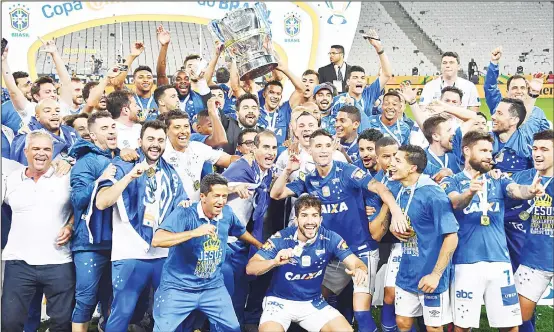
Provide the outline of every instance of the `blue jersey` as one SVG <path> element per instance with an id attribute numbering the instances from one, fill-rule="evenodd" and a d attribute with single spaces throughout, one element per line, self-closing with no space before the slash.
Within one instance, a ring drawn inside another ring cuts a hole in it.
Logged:
<path id="1" fill-rule="evenodd" d="M 265 108 L 260 108 L 260 115 L 258 125 L 263 128 L 272 131 L 276 136 L 278 145 L 282 145 L 287 137 L 287 131 L 291 120 L 291 116 L 292 110 L 288 101 L 282 105 L 275 111 L 270 113 L 265 110 Z"/>
<path id="2" fill-rule="evenodd" d="M 370 128 L 375 128 L 380 130 L 383 134 L 383 135 L 391 137 L 395 139 L 399 146 L 404 145 L 409 143 L 409 138 L 411 130 L 407 123 L 398 118 L 395 124 L 388 126 L 383 123 L 381 119 L 381 115 L 378 115 L 370 117 Z"/>
<path id="3" fill-rule="evenodd" d="M 441 156 L 438 156 L 432 152 L 428 147 L 425 150 L 427 157 L 427 163 L 439 168 L 439 169 L 446 168 L 450 169 L 454 174 L 458 173 L 462 171 L 458 162 L 458 159 L 453 153 L 449 152 Z"/>
<path id="4" fill-rule="evenodd" d="M 321 177 L 316 169 L 308 174 L 301 172 L 298 179 L 286 185 L 297 197 L 306 192 L 319 198 L 322 202 L 323 225 L 328 229 L 337 233 L 344 238 L 354 252 L 360 251 L 368 248 L 368 243 L 370 236 L 363 198 L 363 191 L 367 191 L 367 186 L 373 177 L 357 167 L 340 161 L 334 161 L 331 170 L 325 178 Z"/>
<path id="5" fill-rule="evenodd" d="M 247 231 L 241 224 L 238 218 L 229 206 L 224 206 L 221 214 L 211 220 L 205 216 L 200 203 L 194 203 L 188 208 L 176 208 L 163 222 L 158 228 L 174 233 L 178 233 L 186 231 L 191 231 L 207 223 L 216 226 L 217 232 L 217 238 L 206 235 L 194 238 L 170 248 L 168 256 L 163 268 L 161 278 L 161 285 L 184 290 L 202 290 L 224 286 L 221 266 L 225 258 L 228 235 L 239 237 Z"/>
<path id="6" fill-rule="evenodd" d="M 375 208 L 375 213 L 367 218 L 370 223 L 375 219 L 380 212 L 382 207 L 383 203 L 379 195 L 375 193 L 368 191 L 364 193 L 364 201 L 366 206 L 370 206 Z M 374 179 L 380 182 L 387 186 L 387 187 L 391 192 L 393 196 L 397 195 L 401 187 L 401 182 L 391 180 L 388 178 L 383 170 L 380 170 L 374 174 Z M 398 239 L 387 232 L 380 242 L 395 243 L 399 242 Z M 378 243 L 370 236 L 370 249 L 375 249 L 378 247 Z"/>
<path id="7" fill-rule="evenodd" d="M 529 213 L 529 216 L 523 222 L 529 225 L 522 250 L 521 263 L 529 267 L 543 271 L 554 272 L 554 259 L 553 255 L 554 247 L 554 210 L 552 205 L 554 194 L 554 182 L 552 177 L 542 176 L 541 182 L 545 188 L 546 194 L 540 197 L 536 197 L 531 200 L 524 201 L 520 212 Z M 511 177 L 515 182 L 521 185 L 531 185 L 537 172 L 535 168 L 516 173 Z"/>
<path id="8" fill-rule="evenodd" d="M 432 273 L 437 261 L 443 243 L 444 235 L 458 232 L 458 225 L 453 213 L 451 205 L 444 191 L 433 181 L 427 176 L 422 174 L 414 186 L 407 188 L 402 187 L 397 196 L 397 202 L 405 214 L 409 224 L 416 234 L 402 244 L 403 253 L 396 281 L 397 286 L 414 293 L 422 293 L 418 288 L 419 281 L 426 275 Z M 450 265 L 445 270 L 434 293 L 442 293 L 448 289 L 450 280 Z"/>
<path id="9" fill-rule="evenodd" d="M 531 154 L 533 140 L 533 136 L 535 132 L 531 130 L 531 126 L 522 126 L 514 132 L 507 142 L 503 143 L 500 140 L 498 134 L 492 133 L 494 139 L 493 148 L 493 157 L 496 163 L 495 168 L 507 173 L 511 175 L 514 172 L 520 171 L 532 168 L 533 166 Z"/>
<path id="10" fill-rule="evenodd" d="M 233 118 L 236 119 L 236 98 L 233 93 L 229 98 L 229 93 L 230 89 L 227 85 L 222 83 L 223 84 L 219 84 L 219 87 L 223 90 L 225 99 L 225 103 L 223 107 L 223 112 Z"/>
<path id="11" fill-rule="evenodd" d="M 341 144 L 346 152 L 346 153 L 350 158 L 353 163 L 357 161 L 359 158 L 359 147 L 357 137 L 356 138 L 352 143 L 341 142 Z"/>
<path id="12" fill-rule="evenodd" d="M 152 93 L 149 98 L 145 98 L 141 97 L 136 94 L 134 96 L 136 102 L 140 109 L 139 114 L 139 119 L 145 117 L 146 121 L 156 120 L 159 114 L 157 104 Z"/>
<path id="13" fill-rule="evenodd" d="M 499 73 L 499 69 L 498 65 L 491 62 L 488 67 L 484 83 L 484 91 L 487 105 L 492 116 L 495 113 L 497 106 L 501 102 L 502 96 L 497 84 Z M 541 131 L 549 129 L 550 126 L 543 110 L 536 106 L 534 106 L 531 114 L 521 126 L 525 129 L 535 133 Z"/>
<path id="14" fill-rule="evenodd" d="M 194 119 L 197 114 L 206 108 L 206 104 L 205 106 L 202 96 L 198 93 L 194 91 L 190 90 L 189 94 L 183 97 L 179 95 L 180 103 L 180 107 L 181 111 L 185 112 L 189 115 L 189 119 Z"/>
<path id="15" fill-rule="evenodd" d="M 277 267 L 274 272 L 267 296 L 275 296 L 283 299 L 295 301 L 318 301 L 321 297 L 321 287 L 327 265 L 333 259 L 343 260 L 352 253 L 345 241 L 336 233 L 321 226 L 315 238 L 307 242 L 304 246 L 301 254 L 292 258 L 290 263 Z M 270 237 L 257 253 L 267 260 L 274 259 L 280 250 L 294 248 L 299 244 L 297 237 L 298 227 L 288 227 Z"/>
<path id="16" fill-rule="evenodd" d="M 463 170 L 465 163 L 465 159 L 463 155 L 462 148 L 462 139 L 463 137 L 461 127 L 458 127 L 455 131 L 455 133 L 452 142 L 453 147 L 452 152 L 456 158 L 461 172 L 462 169 Z"/>
<path id="17" fill-rule="evenodd" d="M 320 122 L 320 129 L 324 129 L 332 135 L 335 135 L 336 131 L 335 126 L 334 127 L 336 120 L 331 114 L 324 116 L 321 117 Z"/>
<path id="18" fill-rule="evenodd" d="M 510 262 L 504 227 L 504 217 L 505 201 L 508 197 L 506 187 L 513 182 L 509 177 L 503 176 L 497 180 L 485 175 L 487 186 L 487 195 L 486 204 L 488 204 L 487 215 L 490 221 L 490 225 L 482 225 L 481 220 L 483 213 L 481 206 L 479 194 L 475 194 L 470 203 L 467 207 L 461 210 L 455 210 L 455 215 L 460 224 L 460 229 L 458 233 L 459 239 L 459 243 L 456 251 L 453 257 L 454 264 L 471 264 L 479 262 Z M 448 195 L 453 192 L 462 193 L 469 189 L 471 177 L 464 171 L 444 179 L 441 185 L 445 190 Z"/>
<path id="19" fill-rule="evenodd" d="M 366 129 L 371 128 L 369 120 L 373 112 L 373 108 L 375 101 L 381 96 L 380 82 L 378 77 L 371 85 L 365 87 L 359 100 L 354 100 L 354 106 L 360 110 L 361 122 L 357 132 L 360 133 Z M 348 96 L 348 92 L 346 92 L 334 97 L 330 115 L 333 119 L 331 124 L 334 128 L 334 120 L 342 106 L 352 105 L 346 102 L 346 97 Z"/>

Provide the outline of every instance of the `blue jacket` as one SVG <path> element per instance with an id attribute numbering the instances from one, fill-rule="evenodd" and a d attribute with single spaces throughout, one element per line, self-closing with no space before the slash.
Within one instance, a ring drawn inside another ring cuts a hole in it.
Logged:
<path id="1" fill-rule="evenodd" d="M 71 244 L 72 251 L 96 250 L 111 250 L 112 232 L 112 227 L 111 223 L 112 215 L 112 207 L 101 211 L 94 209 L 92 213 L 90 222 L 91 232 L 97 234 L 101 240 L 96 243 L 90 243 L 89 239 L 91 235 L 83 218 L 87 212 L 89 205 L 95 203 L 91 199 L 93 191 L 96 185 L 96 181 L 112 161 L 112 155 L 110 150 L 102 150 L 97 146 L 80 138 L 69 151 L 69 155 L 77 160 L 71 171 L 70 181 L 71 189 L 71 200 L 74 210 L 75 221 L 74 226 L 74 231 Z"/>
<path id="2" fill-rule="evenodd" d="M 63 135 L 63 138 L 51 133 L 50 134 L 54 141 L 54 146 L 52 158 L 54 159 L 61 153 L 67 153 L 70 147 L 78 140 L 79 136 L 77 132 L 71 127 L 64 125 L 60 125 L 60 131 Z M 18 162 L 26 166 L 28 165 L 24 152 L 25 142 L 27 134 L 20 134 L 15 137 L 11 145 L 10 159 Z M 32 116 L 28 126 L 31 130 L 46 129 L 37 121 L 35 117 Z"/>

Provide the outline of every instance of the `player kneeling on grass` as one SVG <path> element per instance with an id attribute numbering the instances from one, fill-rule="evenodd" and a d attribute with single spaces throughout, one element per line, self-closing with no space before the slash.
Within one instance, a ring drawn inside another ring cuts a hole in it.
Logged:
<path id="1" fill-rule="evenodd" d="M 286 331 L 292 322 L 298 323 L 301 327 L 308 331 L 352 331 L 351 326 L 343 316 L 326 302 L 322 296 L 321 289 L 324 273 L 328 263 L 334 258 L 343 262 L 347 268 L 346 272 L 354 276 L 355 284 L 360 286 L 368 283 L 368 274 L 366 265 L 355 255 L 351 251 L 344 240 L 336 233 L 322 227 L 321 202 L 318 198 L 304 194 L 295 203 L 296 226 L 292 226 L 274 234 L 250 260 L 246 268 L 247 275 L 262 275 L 276 267 L 271 284 L 264 300 L 262 316 L 260 322 L 259 331 Z"/>

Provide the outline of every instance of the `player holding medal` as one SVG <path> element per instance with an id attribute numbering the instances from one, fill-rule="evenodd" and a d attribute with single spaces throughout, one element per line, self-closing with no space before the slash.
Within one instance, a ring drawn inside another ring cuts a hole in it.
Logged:
<path id="1" fill-rule="evenodd" d="M 308 331 L 352 331 L 351 326 L 343 316 L 323 299 L 321 292 L 325 269 L 332 259 L 337 259 L 343 262 L 347 269 L 345 272 L 353 276 L 354 282 L 358 285 L 369 284 L 367 267 L 349 248 L 345 241 L 336 233 L 327 229 L 322 226 L 322 202 L 314 196 L 303 195 L 295 201 L 295 218 L 297 226 L 291 226 L 273 235 L 251 259 L 246 268 L 247 274 L 262 275 L 275 268 L 271 285 L 264 300 L 264 309 L 260 322 L 260 331 L 286 331 L 293 321 Z"/>
<path id="2" fill-rule="evenodd" d="M 460 331 L 467 331 L 471 328 L 478 328 L 482 301 L 484 299 L 490 327 L 509 330 L 516 329 L 521 323 L 520 308 L 507 246 L 504 224 L 504 205 L 507 198 L 527 200 L 542 194 L 544 190 L 540 182 L 534 181 L 529 187 L 517 184 L 505 174 L 496 180 L 487 174 L 492 168 L 493 137 L 487 132 L 470 131 L 463 137 L 462 148 L 465 159 L 465 167 L 463 171 L 443 180 L 442 185 L 450 199 L 460 226 L 458 233 L 459 245 L 453 257 L 455 274 L 453 286 L 451 290 L 454 309 L 454 323 Z"/>
<path id="3" fill-rule="evenodd" d="M 522 184 L 527 184 L 539 181 L 545 189 L 545 194 L 541 196 L 537 195 L 534 199 L 523 204 L 523 211 L 518 215 L 525 223 L 528 219 L 530 223 L 522 249 L 521 264 L 515 273 L 516 287 L 519 298 L 523 323 L 518 329 L 523 332 L 536 331 L 531 321 L 535 307 L 548 285 L 554 274 L 553 248 L 554 244 L 552 239 L 554 235 L 554 215 L 552 207 L 552 197 L 554 197 L 554 185 L 552 181 L 554 173 L 553 157 L 554 145 L 554 130 L 545 130 L 534 135 L 532 153 L 534 168 L 516 173 L 512 177 L 515 182 Z"/>

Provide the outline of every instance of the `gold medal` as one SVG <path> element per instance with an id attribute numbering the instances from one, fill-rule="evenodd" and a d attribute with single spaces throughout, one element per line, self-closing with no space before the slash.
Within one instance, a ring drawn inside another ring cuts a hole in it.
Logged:
<path id="1" fill-rule="evenodd" d="M 199 190 L 200 188 L 200 181 L 196 180 L 194 183 L 194 185 L 193 185 L 195 190 Z"/>
<path id="2" fill-rule="evenodd" d="M 519 213 L 519 218 L 524 221 L 528 220 L 530 216 L 530 213 L 526 211 L 523 211 Z"/>
<path id="3" fill-rule="evenodd" d="M 156 171 L 154 167 L 151 167 L 147 169 L 146 173 L 149 178 L 151 178 L 155 175 Z"/>
<path id="4" fill-rule="evenodd" d="M 486 226 L 490 225 L 490 217 L 485 215 L 482 215 L 481 218 L 481 225 Z"/>

